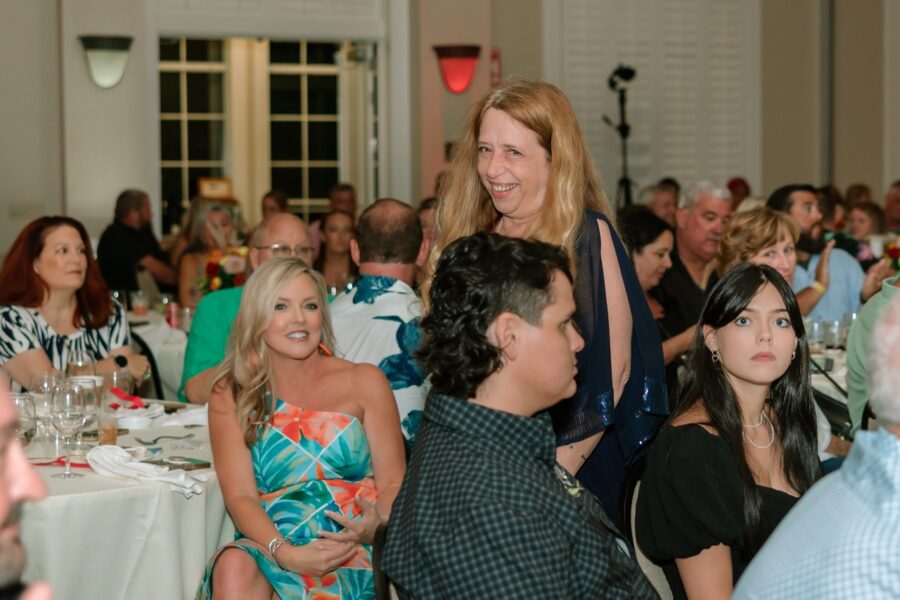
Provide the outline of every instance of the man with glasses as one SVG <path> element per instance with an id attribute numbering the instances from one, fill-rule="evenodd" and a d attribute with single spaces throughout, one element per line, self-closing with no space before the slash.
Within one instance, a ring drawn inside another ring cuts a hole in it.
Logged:
<path id="1" fill-rule="evenodd" d="M 224 357 L 226 344 L 232 323 L 239 309 L 243 288 L 235 287 L 214 292 L 204 297 L 198 306 L 192 324 L 186 351 L 179 399 L 203 405 L 208 401 L 215 370 Z M 298 217 L 289 213 L 278 213 L 265 220 L 254 233 L 250 245 L 249 257 L 251 269 L 255 269 L 267 259 L 279 256 L 296 256 L 311 265 L 312 259 L 312 249 L 306 224 Z"/>

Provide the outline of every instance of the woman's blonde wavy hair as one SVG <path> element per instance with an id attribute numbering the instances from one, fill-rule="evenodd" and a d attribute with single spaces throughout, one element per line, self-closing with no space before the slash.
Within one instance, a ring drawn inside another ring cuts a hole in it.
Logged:
<path id="1" fill-rule="evenodd" d="M 494 230 L 500 217 L 481 181 L 478 172 L 478 137 L 485 112 L 491 108 L 503 111 L 536 134 L 539 142 L 548 154 L 550 173 L 541 214 L 531 226 L 525 237 L 565 247 L 574 265 L 574 246 L 585 206 L 594 209 L 612 219 L 608 203 L 572 106 L 561 90 L 548 82 L 523 79 L 508 79 L 470 108 L 463 138 L 456 146 L 450 171 L 442 183 L 435 224 L 435 236 L 429 260 L 429 274 L 433 272 L 438 259 L 446 247 L 457 239 L 479 232 Z M 427 304 L 430 276 L 422 288 L 423 301 Z"/>
<path id="2" fill-rule="evenodd" d="M 300 276 L 308 276 L 314 283 L 322 319 L 320 342 L 326 348 L 334 348 L 334 338 L 326 296 L 326 287 L 322 276 L 300 259 L 291 257 L 276 257 L 265 261 L 252 275 L 244 286 L 240 308 L 231 328 L 227 353 L 216 374 L 214 387 L 230 386 L 236 404 L 238 418 L 248 447 L 256 443 L 258 427 L 270 419 L 275 391 L 273 387 L 273 373 L 267 345 L 263 338 L 271 322 L 276 301 L 285 288 Z"/>
<path id="3" fill-rule="evenodd" d="M 721 239 L 717 255 L 716 272 L 720 277 L 738 265 L 746 262 L 760 251 L 765 248 L 786 239 L 797 242 L 800 232 L 798 225 L 785 213 L 764 207 L 738 213 L 732 216 Z"/>

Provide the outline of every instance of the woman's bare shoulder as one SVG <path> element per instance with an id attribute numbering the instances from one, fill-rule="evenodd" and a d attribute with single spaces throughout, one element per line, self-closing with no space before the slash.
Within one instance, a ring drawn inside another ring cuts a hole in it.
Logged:
<path id="1" fill-rule="evenodd" d="M 380 369 L 372 364 L 364 363 L 356 363 L 337 357 L 328 357 L 324 362 L 324 375 L 331 379 L 336 379 L 355 386 L 363 385 L 367 383 L 384 379 L 384 375 Z"/>

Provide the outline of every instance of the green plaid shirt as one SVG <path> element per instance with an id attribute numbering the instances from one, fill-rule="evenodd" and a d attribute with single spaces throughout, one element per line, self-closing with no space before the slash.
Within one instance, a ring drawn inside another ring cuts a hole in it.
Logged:
<path id="1" fill-rule="evenodd" d="M 424 419 L 401 490 L 392 511 L 382 565 L 403 598 L 430 600 L 442 598 L 536 598 L 609 599 L 657 598 L 623 541 L 595 498 L 582 488 L 578 494 L 554 473 L 556 444 L 551 422 L 545 413 L 530 419 L 497 411 L 451 397 L 432 395 L 425 406 Z"/>

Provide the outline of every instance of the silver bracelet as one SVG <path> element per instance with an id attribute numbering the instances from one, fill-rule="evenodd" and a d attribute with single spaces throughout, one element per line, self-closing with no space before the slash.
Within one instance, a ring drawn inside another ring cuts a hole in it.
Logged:
<path id="1" fill-rule="evenodd" d="M 291 544 L 284 537 L 280 536 L 276 536 L 269 542 L 268 547 L 268 552 L 273 560 L 278 563 L 277 559 L 275 555 L 277 551 L 282 545 L 286 543 Z"/>

